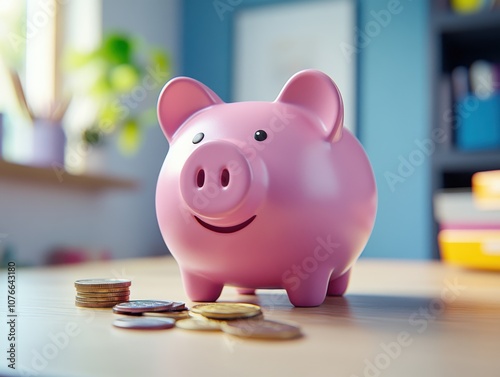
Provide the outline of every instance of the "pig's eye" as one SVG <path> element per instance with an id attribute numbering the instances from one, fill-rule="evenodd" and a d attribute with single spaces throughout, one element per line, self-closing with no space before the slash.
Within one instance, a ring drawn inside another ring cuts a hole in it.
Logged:
<path id="1" fill-rule="evenodd" d="M 204 136 L 204 134 L 203 133 L 199 133 L 197 134 L 193 137 L 192 142 L 193 144 L 197 144 L 203 140 Z"/>
<path id="2" fill-rule="evenodd" d="M 260 141 L 258 142 L 263 141 L 267 139 L 267 133 L 263 130 L 259 130 L 255 132 L 254 136 L 255 140 Z"/>

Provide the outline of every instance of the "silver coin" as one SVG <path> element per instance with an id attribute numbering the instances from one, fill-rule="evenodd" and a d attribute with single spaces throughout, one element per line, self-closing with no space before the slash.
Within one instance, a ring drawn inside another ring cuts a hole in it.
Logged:
<path id="1" fill-rule="evenodd" d="M 184 302 L 173 302 L 173 304 L 169 311 L 182 311 L 186 310 L 186 307 Z"/>
<path id="2" fill-rule="evenodd" d="M 169 301 L 149 300 L 132 300 L 130 301 L 121 303 L 117 305 L 113 308 L 116 312 L 133 313 L 153 312 L 158 311 L 167 311 L 173 306 L 173 302 Z"/>
<path id="3" fill-rule="evenodd" d="M 113 321 L 113 325 L 116 327 L 131 329 L 169 329 L 175 327 L 175 320 L 170 318 L 156 318 L 140 317 L 138 318 L 119 318 Z"/>
<path id="4" fill-rule="evenodd" d="M 84 279 L 76 280 L 74 284 L 77 289 L 80 287 L 85 288 L 125 288 L 130 287 L 131 283 L 130 279 L 113 279 L 104 278 L 100 279 Z"/>

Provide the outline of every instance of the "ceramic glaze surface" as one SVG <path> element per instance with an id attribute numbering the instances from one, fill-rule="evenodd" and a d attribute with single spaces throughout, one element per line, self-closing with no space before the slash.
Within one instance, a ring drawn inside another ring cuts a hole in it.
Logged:
<path id="1" fill-rule="evenodd" d="M 166 244 L 179 264 L 186 292 L 193 301 L 216 301 L 224 285 L 237 286 L 240 293 L 249 294 L 260 288 L 284 288 L 294 306 L 316 306 L 321 304 L 327 295 L 342 295 L 347 287 L 350 269 L 366 245 L 374 224 L 377 202 L 376 188 L 372 169 L 362 146 L 350 132 L 343 129 L 343 105 L 339 90 L 331 79 L 320 71 L 306 70 L 296 74 L 288 81 L 274 102 L 254 102 L 224 103 L 215 93 L 198 81 L 180 76 L 167 83 L 160 95 L 158 106 L 159 123 L 171 146 L 159 175 L 156 196 L 156 208 L 159 225 Z"/>

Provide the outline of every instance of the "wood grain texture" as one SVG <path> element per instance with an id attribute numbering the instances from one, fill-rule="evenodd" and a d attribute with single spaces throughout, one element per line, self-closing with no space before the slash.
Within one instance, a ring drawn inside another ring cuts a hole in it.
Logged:
<path id="1" fill-rule="evenodd" d="M 225 288 L 220 301 L 252 302 L 261 305 L 266 318 L 296 322 L 302 327 L 304 336 L 298 340 L 284 341 L 247 340 L 220 333 L 193 332 L 177 329 L 158 331 L 144 331 L 117 329 L 110 324 L 118 316 L 109 309 L 82 309 L 74 306 L 74 280 L 97 277 L 132 278 L 131 299 L 165 299 L 185 301 L 191 305 L 183 290 L 178 268 L 172 257 L 93 263 L 69 267 L 22 269 L 17 271 L 18 293 L 18 368 L 35 372 L 42 376 L 353 376 L 500 376 L 500 273 L 463 270 L 433 262 L 359 261 L 354 269 L 350 286 L 345 297 L 327 298 L 324 304 L 316 308 L 293 308 L 283 291 L 262 290 L 255 296 L 239 296 L 233 288 Z M 2 356 L 0 371 L 6 370 L 6 361 Z M 2 270 L 2 288 L 6 280 Z M 3 314 L 6 306 L 4 301 L 1 306 Z M 2 330 L 2 343 L 6 331 Z"/>

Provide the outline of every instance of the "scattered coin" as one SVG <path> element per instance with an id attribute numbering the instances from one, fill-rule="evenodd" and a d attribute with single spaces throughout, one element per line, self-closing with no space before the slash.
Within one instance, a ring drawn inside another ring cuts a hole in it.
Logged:
<path id="1" fill-rule="evenodd" d="M 119 318 L 113 321 L 113 325 L 117 327 L 131 329 L 169 329 L 175 327 L 175 320 L 168 318 L 151 318 L 139 317 L 137 318 Z"/>
<path id="2" fill-rule="evenodd" d="M 131 281 L 127 279 L 83 279 L 75 281 L 75 286 L 78 290 L 82 288 L 84 289 L 87 288 L 89 289 L 94 288 L 102 289 L 103 288 L 125 288 L 130 287 Z"/>
<path id="3" fill-rule="evenodd" d="M 184 302 L 173 302 L 172 307 L 168 310 L 171 311 L 182 311 L 186 310 L 186 307 Z"/>
<path id="4" fill-rule="evenodd" d="M 122 315 L 133 316 L 142 316 L 143 313 L 138 312 L 138 313 L 129 312 L 119 311 L 121 310 L 116 310 L 114 306 L 113 307 L 112 309 L 113 313 Z"/>
<path id="5" fill-rule="evenodd" d="M 176 311 L 156 312 L 146 312 L 141 314 L 148 317 L 158 317 L 171 318 L 177 320 L 187 319 L 192 317 L 191 316 L 188 310 L 185 310 L 181 311 Z"/>
<path id="6" fill-rule="evenodd" d="M 220 322 L 207 319 L 197 318 L 189 318 L 187 319 L 181 319 L 176 322 L 176 327 L 187 330 L 210 331 L 220 331 L 221 327 Z"/>
<path id="7" fill-rule="evenodd" d="M 203 315 L 208 318 L 215 319 L 233 319 L 248 318 L 256 316 L 261 314 L 261 309 L 258 305 L 243 303 L 209 303 L 205 304 L 198 304 L 192 307 L 192 312 Z"/>
<path id="8" fill-rule="evenodd" d="M 141 313 L 148 312 L 165 311 L 169 310 L 172 306 L 173 302 L 169 301 L 149 300 L 134 300 L 126 302 L 114 306 L 115 313 L 121 313 L 125 314 L 130 313 Z"/>
<path id="9" fill-rule="evenodd" d="M 266 339 L 289 339 L 298 337 L 302 335 L 299 327 L 294 325 L 263 319 L 261 320 L 241 320 L 222 322 L 221 325 L 221 329 L 226 333 L 242 337 Z"/>

